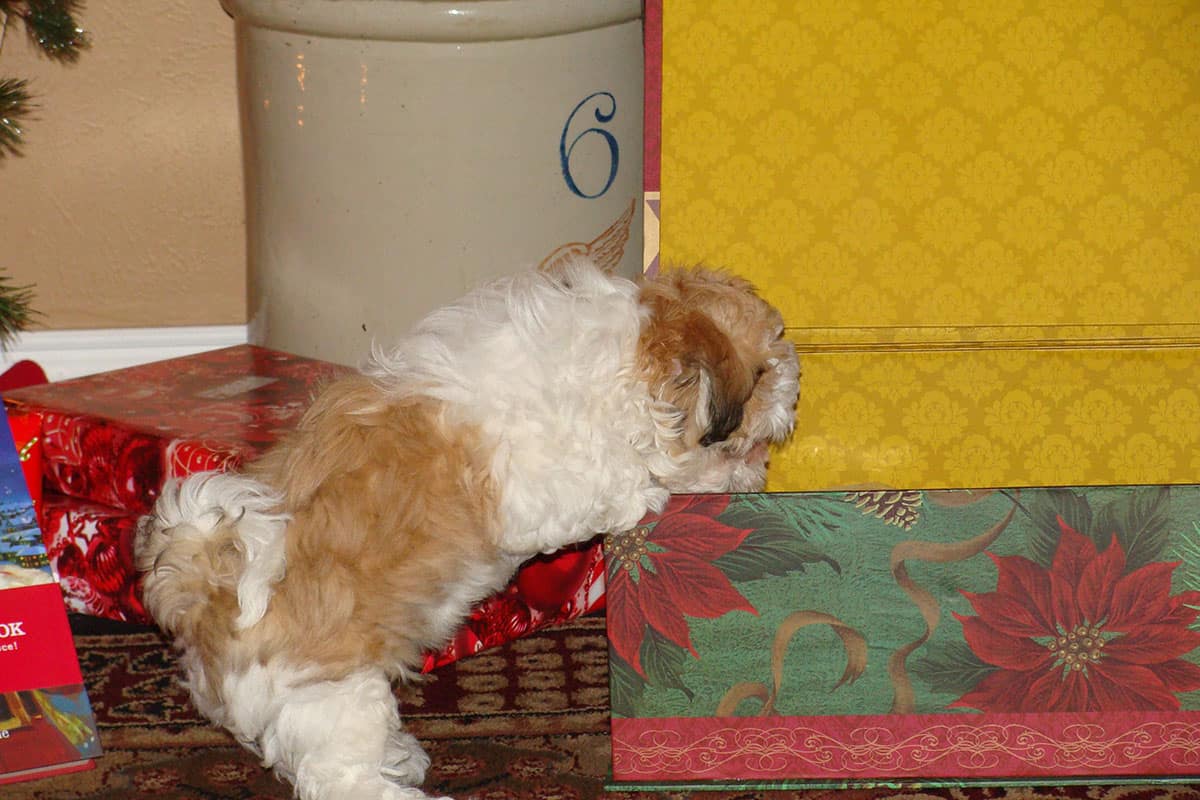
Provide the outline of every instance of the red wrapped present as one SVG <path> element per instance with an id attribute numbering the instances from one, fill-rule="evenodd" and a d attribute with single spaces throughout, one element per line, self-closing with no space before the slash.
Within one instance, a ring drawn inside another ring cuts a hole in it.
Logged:
<path id="1" fill-rule="evenodd" d="M 231 468 L 261 453 L 297 422 L 321 384 L 350 370 L 346 367 L 246 345 L 15 391 L 3 398 L 13 418 L 37 421 L 28 436 L 40 436 L 41 444 L 30 456 L 41 458 L 45 493 L 38 513 L 48 550 L 72 611 L 130 622 L 149 622 L 140 600 L 132 562 L 132 545 L 138 517 L 150 509 L 167 479 L 205 470 Z M 524 567 L 509 587 L 477 606 L 468 623 L 442 652 L 427 655 L 426 671 L 550 625 L 603 607 L 605 575 L 598 543 L 534 560 Z"/>
<path id="2" fill-rule="evenodd" d="M 240 345 L 208 352 L 9 392 L 3 397 L 11 415 L 34 414 L 40 419 L 45 490 L 135 512 L 149 511 L 166 479 L 205 470 L 228 468 L 260 453 L 299 420 L 319 386 L 350 368 L 249 345 Z"/>
<path id="3" fill-rule="evenodd" d="M 605 605 L 605 567 L 601 540 L 594 541 L 547 556 L 540 556 L 526 563 L 506 589 L 478 604 L 467 621 L 448 645 L 439 653 L 427 653 L 422 672 L 427 672 L 465 657 L 519 638 L 534 631 L 603 609 Z"/>
<path id="4" fill-rule="evenodd" d="M 42 451 L 40 437 L 40 418 L 33 414 L 8 414 L 8 421 L 24 476 L 34 508 L 39 509 L 42 495 Z"/>
<path id="5" fill-rule="evenodd" d="M 56 494 L 45 494 L 37 513 L 50 562 L 59 579 L 69 611 L 91 616 L 147 624 L 151 621 L 142 604 L 133 563 L 133 541 L 140 514 Z"/>

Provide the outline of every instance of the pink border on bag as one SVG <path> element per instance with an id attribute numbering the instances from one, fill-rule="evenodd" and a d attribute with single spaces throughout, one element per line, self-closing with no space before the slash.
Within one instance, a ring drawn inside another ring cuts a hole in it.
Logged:
<path id="1" fill-rule="evenodd" d="M 612 719 L 613 776 L 616 781 L 828 780 L 855 781 L 1092 776 L 1162 776 L 1200 773 L 1200 712 L 1091 712 L 1024 715 L 974 714 L 793 717 L 656 718 Z"/>

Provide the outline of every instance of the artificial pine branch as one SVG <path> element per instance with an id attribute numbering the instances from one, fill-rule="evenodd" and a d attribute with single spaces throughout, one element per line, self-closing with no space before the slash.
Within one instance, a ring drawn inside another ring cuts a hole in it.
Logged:
<path id="1" fill-rule="evenodd" d="M 91 45 L 87 35 L 74 19 L 83 6 L 82 0 L 0 0 L 0 47 L 10 21 L 15 18 L 22 20 L 29 37 L 46 56 L 59 62 L 72 63 L 78 59 L 81 50 Z M 19 154 L 22 143 L 23 119 L 33 107 L 25 80 L 0 78 L 0 158 L 12 154 Z M 8 349 L 19 332 L 25 329 L 38 314 L 32 307 L 33 287 L 26 285 L 13 285 L 6 274 L 0 273 L 0 350 Z"/>
<path id="2" fill-rule="evenodd" d="M 6 154 L 18 155 L 20 151 L 23 122 L 24 118 L 32 109 L 26 81 L 15 79 L 0 79 L 0 157 Z"/>
<path id="3" fill-rule="evenodd" d="M 13 342 L 16 335 L 27 327 L 38 313 L 32 309 L 33 291 L 32 286 L 14 286 L 7 275 L 0 273 L 0 350 L 7 349 Z"/>
<path id="4" fill-rule="evenodd" d="M 0 47 L 10 22 L 15 19 L 21 20 L 29 37 L 45 56 L 62 63 L 74 63 L 82 50 L 91 45 L 86 32 L 76 23 L 75 16 L 83 7 L 82 0 L 0 0 Z M 33 109 L 26 81 L 15 79 L 0 79 L 0 157 L 20 154 L 25 116 Z"/>
<path id="5" fill-rule="evenodd" d="M 62 62 L 73 63 L 78 59 L 81 51 L 89 46 L 90 42 L 85 31 L 76 22 L 75 16 L 83 7 L 81 0 L 0 0 L 0 10 L 23 20 L 28 36 L 48 57 Z"/>

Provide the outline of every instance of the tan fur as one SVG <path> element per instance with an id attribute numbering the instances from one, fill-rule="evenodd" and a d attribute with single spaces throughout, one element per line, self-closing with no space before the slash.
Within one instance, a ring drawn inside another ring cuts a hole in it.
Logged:
<path id="1" fill-rule="evenodd" d="M 276 653 L 302 654 L 304 661 L 320 667 L 323 676 L 335 679 L 365 665 L 388 664 L 393 675 L 419 667 L 424 650 L 444 644 L 425 622 L 432 610 L 476 563 L 496 558 L 495 490 L 486 476 L 486 456 L 473 429 L 445 425 L 437 403 L 423 398 L 390 405 L 368 379 L 358 375 L 335 383 L 322 393 L 294 433 L 247 470 L 249 474 L 284 491 L 286 502 L 282 510 L 293 516 L 288 528 L 285 577 L 276 586 L 269 610 L 261 623 L 245 633 L 233 633 L 232 620 L 237 616 L 237 597 L 230 587 L 213 587 L 209 613 L 196 623 L 190 634 L 210 670 L 219 664 L 240 669 L 248 659 L 263 663 Z"/>
<path id="2" fill-rule="evenodd" d="M 694 410 L 686 417 L 681 449 L 728 440 L 739 427 L 772 344 L 779 339 L 783 329 L 780 313 L 759 298 L 749 281 L 718 271 L 699 268 L 667 268 L 655 279 L 647 281 L 642 287 L 641 302 L 652 312 L 639 341 L 639 366 L 656 395 L 682 410 Z M 703 426 L 698 422 L 698 392 L 704 376 L 709 382 L 712 393 Z"/>

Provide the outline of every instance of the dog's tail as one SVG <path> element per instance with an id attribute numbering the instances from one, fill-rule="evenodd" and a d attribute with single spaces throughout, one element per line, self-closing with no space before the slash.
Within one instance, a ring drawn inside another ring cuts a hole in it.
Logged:
<path id="1" fill-rule="evenodd" d="M 159 626 L 172 635 L 186 634 L 200 618 L 213 611 L 213 601 L 224 594 L 227 604 L 236 596 L 238 611 L 234 625 L 238 629 L 250 628 L 264 616 L 275 584 L 283 577 L 285 566 L 285 531 L 289 516 L 280 512 L 281 498 L 268 486 L 247 476 L 231 473 L 204 472 L 165 486 L 152 513 L 140 519 L 135 544 L 135 565 L 143 577 L 143 598 L 147 609 Z"/>

